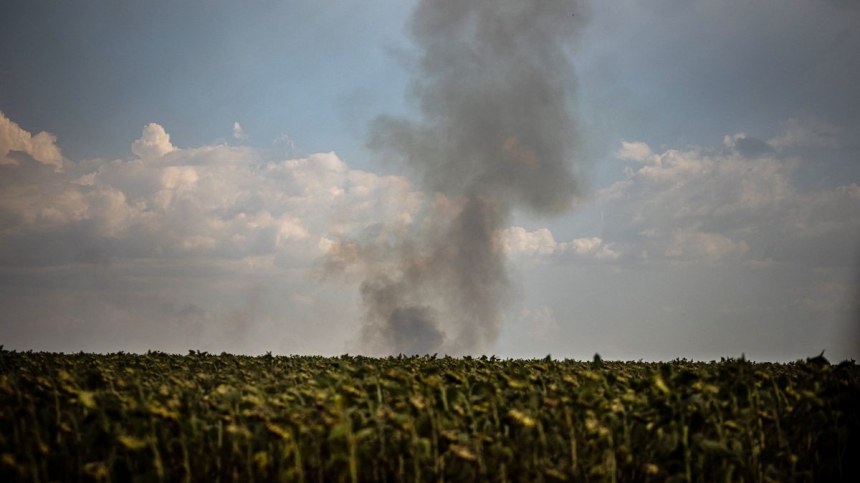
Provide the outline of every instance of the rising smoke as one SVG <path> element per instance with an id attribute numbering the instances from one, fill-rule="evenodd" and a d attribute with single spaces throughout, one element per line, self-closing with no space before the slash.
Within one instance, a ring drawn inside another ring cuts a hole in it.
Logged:
<path id="1" fill-rule="evenodd" d="M 364 313 L 360 350 L 370 354 L 476 353 L 489 349 L 498 337 L 500 311 L 510 292 L 503 251 L 498 238 L 514 208 L 540 214 L 557 214 L 571 208 L 578 187 L 572 168 L 577 129 L 569 108 L 575 81 L 565 48 L 581 27 L 585 13 L 579 3 L 557 0 L 420 0 L 407 28 L 417 47 L 411 92 L 420 109 L 420 119 L 380 116 L 371 124 L 369 147 L 403 161 L 426 191 L 437 195 L 422 219 L 402 230 L 383 230 L 356 240 L 342 240 L 334 245 L 324 262 L 327 273 L 360 272 Z"/>

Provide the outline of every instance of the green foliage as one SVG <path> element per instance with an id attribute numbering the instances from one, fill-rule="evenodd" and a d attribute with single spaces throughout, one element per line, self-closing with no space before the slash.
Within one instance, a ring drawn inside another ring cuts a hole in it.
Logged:
<path id="1" fill-rule="evenodd" d="M 860 481 L 857 458 L 860 453 L 860 369 L 853 362 L 832 366 L 822 356 L 791 364 L 761 364 L 737 359 L 705 364 L 679 360 L 666 363 L 626 363 L 606 361 L 500 360 L 493 358 L 392 357 L 387 359 L 211 355 L 193 351 L 184 357 L 154 352 L 146 354 L 73 355 L 0 351 L 0 481 L 97 481 L 314 482 L 571 481 L 575 482 Z"/>

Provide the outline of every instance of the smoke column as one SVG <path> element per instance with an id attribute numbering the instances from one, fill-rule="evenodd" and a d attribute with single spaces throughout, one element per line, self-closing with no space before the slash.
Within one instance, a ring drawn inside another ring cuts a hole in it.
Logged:
<path id="1" fill-rule="evenodd" d="M 571 208 L 578 186 L 572 168 L 577 129 L 570 111 L 571 94 L 576 82 L 564 48 L 579 30 L 585 13 L 578 2 L 551 0 L 421 0 L 411 18 L 407 28 L 417 47 L 410 91 L 422 114 L 416 119 L 381 116 L 372 121 L 368 143 L 372 149 L 403 161 L 427 192 L 437 194 L 422 219 L 403 229 L 382 230 L 358 240 L 340 241 L 330 251 L 324 264 L 329 274 L 353 269 L 362 279 L 360 291 L 365 310 L 360 338 L 363 352 L 377 355 L 441 353 L 459 355 L 489 350 L 499 335 L 500 310 L 510 291 L 505 266 L 505 256 L 497 236 L 514 208 L 549 216 Z"/>

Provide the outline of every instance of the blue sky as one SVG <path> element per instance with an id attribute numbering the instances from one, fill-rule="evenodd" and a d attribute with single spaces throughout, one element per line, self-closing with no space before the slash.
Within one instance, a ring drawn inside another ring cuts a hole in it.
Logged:
<path id="1" fill-rule="evenodd" d="M 113 3 L 12 0 L 0 7 L 0 306 L 0 342 L 17 349 L 124 351 L 207 349 L 213 351 L 341 354 L 372 351 L 361 344 L 360 273 L 334 279 L 318 276 L 319 261 L 334 242 L 376 229 L 417 230 L 434 197 L 407 166 L 366 146 L 370 125 L 378 115 L 422 116 L 412 89 L 422 46 L 414 42 L 408 23 L 417 2 L 158 1 Z M 791 360 L 825 351 L 834 359 L 860 356 L 860 187 L 860 29 L 860 8 L 850 1 L 570 2 L 570 39 L 562 43 L 574 73 L 565 79 L 578 145 L 571 163 L 582 184 L 575 208 L 553 217 L 516 209 L 499 234 L 512 287 L 499 310 L 498 335 L 470 351 L 520 357 L 588 357 L 595 352 L 612 359 L 714 358 L 744 354 L 758 359 Z"/>
<path id="2" fill-rule="evenodd" d="M 71 157 L 124 157 L 143 124 L 157 120 L 190 145 L 196 146 L 231 137 L 232 122 L 239 121 L 250 134 L 249 142 L 265 147 L 283 133 L 301 141 L 305 152 L 354 149 L 363 143 L 358 132 L 350 133 L 352 118 L 395 107 L 402 101 L 405 78 L 385 49 L 404 44 L 402 27 L 410 6 L 401 2 L 330 2 L 220 1 L 151 1 L 107 5 L 102 2 L 12 2 L 4 7 L 10 14 L 3 16 L 4 64 L 16 66 L 14 75 L 4 77 L 0 91 L 5 112 L 24 126 L 36 125 L 65 139 L 64 148 Z"/>

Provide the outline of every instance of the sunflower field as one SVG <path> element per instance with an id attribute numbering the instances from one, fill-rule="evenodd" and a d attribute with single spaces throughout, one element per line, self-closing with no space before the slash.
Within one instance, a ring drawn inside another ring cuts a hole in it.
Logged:
<path id="1" fill-rule="evenodd" d="M 491 357 L 300 357 L 215 355 L 193 351 L 186 355 L 113 353 L 104 355 L 1 351 L 0 356 L 0 482 L 102 481 L 123 482 L 449 482 L 472 481 L 515 482 L 691 482 L 860 481 L 860 367 L 851 360 L 834 366 L 821 356 L 789 364 L 755 363 L 740 358 L 708 363 L 679 360 L 660 363 L 558 360 L 502 360 Z"/>

